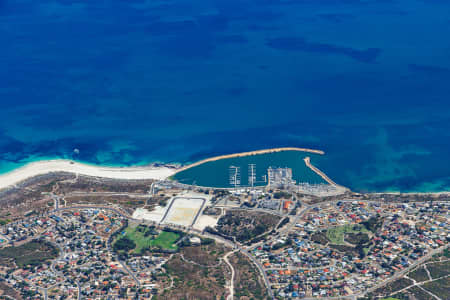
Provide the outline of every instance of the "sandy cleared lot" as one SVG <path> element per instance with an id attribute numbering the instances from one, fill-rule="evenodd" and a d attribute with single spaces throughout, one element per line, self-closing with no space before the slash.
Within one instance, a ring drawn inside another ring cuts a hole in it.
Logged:
<path id="1" fill-rule="evenodd" d="M 156 206 L 152 211 L 142 208 L 137 208 L 134 212 L 132 216 L 133 219 L 137 219 L 140 220 L 140 219 L 152 221 L 157 223 L 161 222 L 162 219 L 167 209 L 167 207 Z"/>
<path id="2" fill-rule="evenodd" d="M 212 227 L 216 226 L 219 218 L 215 218 L 211 216 L 205 215 L 201 215 L 197 220 L 193 227 L 196 229 L 200 230 L 204 230 L 207 226 Z"/>
<path id="3" fill-rule="evenodd" d="M 173 201 L 171 208 L 163 222 L 164 223 L 169 223 L 186 226 L 191 226 L 205 199 L 198 198 L 182 197 L 175 197 Z"/>

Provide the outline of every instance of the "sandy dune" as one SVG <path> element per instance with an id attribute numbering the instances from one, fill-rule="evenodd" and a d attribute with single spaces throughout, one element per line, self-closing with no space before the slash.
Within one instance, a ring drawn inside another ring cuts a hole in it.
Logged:
<path id="1" fill-rule="evenodd" d="M 2 189 L 14 185 L 34 176 L 55 172 L 67 172 L 76 173 L 83 175 L 116 179 L 126 179 L 130 180 L 145 179 L 165 179 L 175 173 L 175 169 L 164 167 L 125 167 L 121 168 L 105 167 L 90 165 L 74 162 L 67 160 L 50 160 L 46 161 L 33 162 L 11 172 L 0 175 L 0 189 Z"/>

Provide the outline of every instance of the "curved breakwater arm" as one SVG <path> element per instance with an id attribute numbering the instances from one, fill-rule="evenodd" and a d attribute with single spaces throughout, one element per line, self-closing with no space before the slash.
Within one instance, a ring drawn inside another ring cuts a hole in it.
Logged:
<path id="1" fill-rule="evenodd" d="M 248 156 L 264 154 L 277 152 L 290 151 L 295 151 L 311 153 L 322 155 L 326 153 L 321 150 L 310 149 L 306 148 L 290 147 L 281 147 L 279 148 L 275 148 L 258 150 L 231 154 L 217 156 L 201 160 L 197 162 L 190 164 L 179 169 L 175 173 L 175 174 L 188 169 L 210 162 L 225 159 Z"/>

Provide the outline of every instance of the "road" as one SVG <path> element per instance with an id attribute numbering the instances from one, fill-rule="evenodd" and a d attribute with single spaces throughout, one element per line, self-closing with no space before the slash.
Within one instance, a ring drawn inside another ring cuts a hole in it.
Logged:
<path id="1" fill-rule="evenodd" d="M 59 208 L 53 211 L 54 212 L 62 211 L 64 210 L 85 209 L 100 209 L 113 211 L 121 216 L 121 217 L 126 218 L 130 218 L 130 217 L 122 212 L 115 208 L 102 206 L 73 206 L 71 207 L 67 207 Z M 132 277 L 136 284 L 139 289 L 140 287 L 140 283 L 136 276 L 134 274 L 128 267 L 124 262 L 119 259 L 117 259 L 121 265 L 124 270 Z M 82 299 L 81 298 L 81 287 L 79 283 L 80 282 L 76 282 L 78 287 L 78 300 Z M 111 245 L 109 239 L 107 242 L 107 246 L 108 250 L 110 253 L 114 253 L 112 250 Z"/>
<path id="2" fill-rule="evenodd" d="M 156 182 L 152 182 L 150 189 L 150 196 L 151 197 L 147 196 L 146 205 L 149 205 L 149 200 L 153 197 L 154 193 L 154 191 L 155 187 L 154 187 Z"/>
<path id="3" fill-rule="evenodd" d="M 140 282 L 135 275 L 128 267 L 125 262 L 121 260 L 117 257 L 117 259 L 121 265 L 124 270 L 132 277 L 135 282 L 137 287 L 140 288 Z M 114 253 L 111 246 L 110 239 L 108 239 L 107 244 L 108 251 L 111 253 Z M 119 228 L 116 232 L 121 229 Z"/>
<path id="4" fill-rule="evenodd" d="M 264 281 L 269 295 L 271 299 L 275 299 L 273 293 L 271 289 L 270 283 L 266 274 L 262 266 L 259 261 L 254 258 L 251 254 L 242 247 L 240 245 L 236 244 L 229 240 L 220 237 L 215 235 L 210 234 L 205 232 L 205 233 L 200 234 L 205 237 L 214 239 L 215 240 L 220 243 L 227 245 L 237 250 L 246 256 L 255 264 L 263 278 Z"/>
<path id="5" fill-rule="evenodd" d="M 379 288 L 405 275 L 416 267 L 432 257 L 434 255 L 440 252 L 445 250 L 450 245 L 447 245 L 442 247 L 435 249 L 424 256 L 410 266 L 397 273 L 393 276 L 365 291 L 365 292 L 353 295 L 336 297 L 332 297 L 310 298 L 302 298 L 302 300 L 327 300 L 348 299 L 356 299 L 360 297 L 363 297 L 369 293 L 374 291 Z"/>
<path id="6" fill-rule="evenodd" d="M 59 274 L 54 268 L 54 263 L 59 259 L 63 257 L 64 255 L 63 249 L 58 244 L 51 242 L 50 243 L 58 248 L 59 248 L 60 252 L 59 253 L 59 257 L 54 260 L 53 261 L 50 267 L 51 271 L 57 275 Z M 57 285 L 57 283 L 55 283 L 51 286 L 46 287 L 46 288 L 30 283 L 28 283 L 32 286 L 42 291 L 44 295 L 44 300 L 47 300 L 48 298 L 48 290 L 53 287 Z M 39 237 L 42 238 L 42 236 Z"/>
<path id="7" fill-rule="evenodd" d="M 268 214 L 276 215 L 281 217 L 288 216 L 289 216 L 288 214 L 280 213 L 279 211 L 263 209 L 264 208 L 253 208 L 237 207 L 233 207 L 222 205 L 216 205 L 213 207 L 220 208 L 226 208 L 230 210 L 238 210 L 256 212 L 262 212 Z"/>
<path id="8" fill-rule="evenodd" d="M 448 245 L 443 248 L 442 247 L 434 250 L 409 267 L 403 270 L 394 276 L 381 283 L 362 294 L 346 296 L 347 297 L 325 297 L 319 299 L 327 299 L 331 300 L 336 299 L 355 299 L 358 297 L 363 296 L 379 287 L 383 286 L 392 281 L 399 278 L 424 261 L 428 259 L 435 254 L 441 251 L 448 246 Z M 285 234 L 290 231 L 305 213 L 309 211 L 313 208 L 318 207 L 325 204 L 334 204 L 338 202 L 347 202 L 360 201 L 362 200 L 345 199 L 343 200 L 335 200 L 326 202 L 322 202 L 310 205 L 304 204 L 300 212 L 296 214 L 295 219 L 288 224 L 282 229 L 279 231 L 279 234 Z M 258 261 L 253 260 L 260 270 L 260 271 L 264 276 L 265 281 L 271 296 L 273 299 L 273 294 L 271 290 L 269 281 L 267 279 L 266 273 L 264 268 L 260 265 Z M 379 203 L 379 201 L 364 200 L 361 202 L 370 203 Z M 261 243 L 253 244 L 251 248 L 253 248 Z M 308 298 L 304 298 L 301 300 L 308 300 Z M 319 298 L 309 298 L 317 300 Z M 253 257 L 247 253 L 249 257 Z"/>
<path id="9" fill-rule="evenodd" d="M 76 280 L 77 290 L 78 288 L 78 293 L 77 300 L 81 300 L 81 286 L 79 282 L 77 281 Z"/>
<path id="10" fill-rule="evenodd" d="M 200 199 L 202 200 L 202 204 L 200 208 L 197 212 L 197 213 L 194 218 L 190 226 L 191 227 L 193 227 L 195 224 L 197 220 L 202 214 L 204 209 L 207 202 L 205 198 L 197 198 L 195 199 Z"/>
<path id="11" fill-rule="evenodd" d="M 248 250 L 239 244 L 215 235 L 185 227 L 180 226 L 176 226 L 169 224 L 165 224 L 164 226 L 183 230 L 187 232 L 193 231 L 200 236 L 211 238 L 234 249 L 224 257 L 224 261 L 229 265 L 232 272 L 232 287 L 230 287 L 230 295 L 227 300 L 233 299 L 234 295 L 234 269 L 227 258 L 231 253 L 240 252 L 252 261 L 262 276 L 270 298 L 274 299 L 274 297 L 268 277 L 261 263 L 247 251 Z M 337 297 L 325 297 L 319 299 L 327 299 L 331 300 L 336 299 L 355 299 L 366 294 L 399 278 L 435 254 L 448 247 L 448 244 L 447 246 L 432 250 L 432 251 L 407 268 L 399 272 L 392 277 L 371 288 L 363 293 L 354 295 Z M 328 204 L 333 204 L 337 202 L 342 202 L 359 201 L 367 203 L 379 203 L 380 201 L 363 200 L 345 199 L 318 203 L 311 205 L 304 205 L 292 221 L 279 231 L 280 234 L 285 234 L 291 230 L 303 215 L 313 208 Z M 113 211 L 122 217 L 128 219 L 138 221 L 134 219 L 129 215 L 118 208 L 109 206 L 93 205 L 80 205 L 82 206 L 62 207 L 56 206 L 58 207 L 49 213 L 53 213 L 66 210 L 83 209 L 100 209 Z M 123 261 L 118 260 L 124 269 L 133 279 L 138 287 L 140 287 L 140 282 L 133 273 Z M 77 281 L 77 285 L 79 290 L 79 298 L 80 300 L 81 288 Z M 40 288 L 43 290 L 45 299 L 47 299 L 46 293 L 46 289 Z M 112 252 L 111 246 L 108 240 L 108 250 Z M 303 298 L 306 300 L 319 298 Z"/>
<path id="12" fill-rule="evenodd" d="M 263 267 L 260 262 L 256 259 L 244 248 L 240 245 L 229 240 L 222 238 L 218 236 L 207 233 L 201 233 L 197 231 L 197 233 L 206 237 L 211 238 L 221 243 L 225 244 L 234 249 L 240 252 L 252 261 L 259 271 L 263 278 L 268 293 L 270 298 L 274 299 L 273 291 L 272 291 L 270 283 L 266 273 Z M 122 217 L 132 220 L 139 221 L 132 218 L 132 217 L 116 208 L 97 205 L 80 205 L 82 206 L 60 207 L 52 211 L 53 213 L 66 210 L 81 209 L 101 209 L 113 211 Z M 289 229 L 296 224 L 299 218 L 307 211 L 311 208 L 317 206 L 321 205 L 323 203 L 319 203 L 309 206 L 305 206 L 292 222 L 288 225 Z M 118 260 L 121 265 L 126 272 L 131 276 L 136 283 L 138 287 L 140 287 L 140 283 L 138 279 L 123 261 Z M 173 226 L 169 224 L 165 224 L 165 226 L 180 229 L 180 226 Z M 108 240 L 107 247 L 108 245 L 108 251 L 112 252 L 111 246 Z M 191 228 L 185 228 L 185 230 L 189 232 Z"/>
<path id="13" fill-rule="evenodd" d="M 67 196 L 106 196 L 104 197 L 113 196 L 124 196 L 132 198 L 150 198 L 149 194 L 135 193 L 129 193 L 109 192 L 71 192 L 66 195 Z"/>
<path id="14" fill-rule="evenodd" d="M 239 251 L 248 257 L 257 267 L 263 278 L 269 294 L 272 299 L 273 295 L 269 281 L 261 264 L 255 258 L 239 245 L 227 240 L 214 235 L 203 234 L 210 238 L 223 243 L 237 250 L 228 253 L 224 259 L 229 266 L 232 272 L 230 287 L 230 295 L 227 300 L 233 299 L 234 293 L 234 268 L 228 260 L 228 255 L 237 251 Z M 108 207 L 96 205 L 85 205 L 66 207 L 59 207 L 59 197 L 53 194 L 50 194 L 51 198 L 55 201 L 54 210 L 48 213 L 56 213 L 61 211 L 79 209 L 101 209 L 113 211 L 124 218 L 132 219 L 129 215 L 113 207 Z M 124 262 L 118 259 L 119 262 L 123 268 L 133 279 L 138 287 L 140 287 L 140 282 Z M 78 281 L 76 282 L 78 290 L 78 299 L 81 299 L 81 287 Z M 37 287 L 44 292 L 44 299 L 47 300 L 47 288 Z M 107 246 L 109 252 L 113 253 L 110 242 L 108 239 Z M 61 273 L 56 270 L 53 263 L 50 269 L 56 274 Z M 57 243 L 57 246 L 60 250 L 60 257 L 64 255 L 63 249 Z M 76 193 L 79 195 L 89 194 L 87 193 Z M 175 199 L 172 199 L 170 206 L 172 205 Z M 164 218 L 165 218 L 169 209 L 168 209 Z M 187 227 L 187 231 L 191 230 Z M 153 191 L 153 185 L 152 187 L 152 193 Z M 108 193 L 106 194 L 110 195 L 112 194 Z M 204 206 L 204 201 L 202 207 Z"/>
<path id="15" fill-rule="evenodd" d="M 126 213 L 119 210 L 119 209 L 112 207 L 103 206 L 93 205 L 80 205 L 82 206 L 78 206 L 62 207 L 57 209 L 50 212 L 51 213 L 53 213 L 66 210 L 87 209 L 101 209 L 108 210 L 112 211 L 116 213 L 122 217 L 128 219 L 132 219 L 132 217 Z"/>
<path id="16" fill-rule="evenodd" d="M 360 296 L 366 295 L 366 294 L 371 292 L 397 279 L 398 279 L 406 274 L 416 267 L 432 257 L 434 255 L 445 250 L 450 245 L 447 245 L 436 249 L 434 249 L 424 256 L 408 267 L 397 273 L 393 276 L 378 284 L 362 293 Z"/>
<path id="17" fill-rule="evenodd" d="M 174 202 L 175 202 L 176 198 L 171 198 L 167 208 L 165 210 L 164 214 L 159 223 L 162 224 L 167 216 Z"/>

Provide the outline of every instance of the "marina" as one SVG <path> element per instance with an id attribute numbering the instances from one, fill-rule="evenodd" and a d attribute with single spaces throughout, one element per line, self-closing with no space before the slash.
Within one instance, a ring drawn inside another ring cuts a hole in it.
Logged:
<path id="1" fill-rule="evenodd" d="M 292 169 L 292 180 L 298 183 L 319 184 L 325 184 L 328 182 L 319 173 L 307 166 L 304 160 L 307 156 L 314 160 L 319 158 L 322 155 L 311 153 L 303 153 L 296 151 L 287 150 L 275 152 L 266 152 L 262 154 L 241 156 L 237 155 L 220 159 L 204 162 L 191 167 L 182 169 L 173 176 L 171 178 L 181 183 L 202 186 L 223 188 L 260 186 L 264 186 L 268 184 L 268 172 L 269 168 L 288 168 Z"/>

